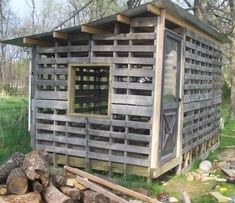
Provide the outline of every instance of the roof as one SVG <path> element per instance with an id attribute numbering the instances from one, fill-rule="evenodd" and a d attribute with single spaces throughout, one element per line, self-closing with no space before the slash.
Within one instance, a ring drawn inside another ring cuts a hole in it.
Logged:
<path id="1" fill-rule="evenodd" d="M 220 43 L 225 43 L 229 42 L 229 39 L 223 35 L 219 33 L 213 29 L 208 25 L 201 21 L 191 14 L 176 4 L 169 0 L 159 0 L 148 3 L 147 3 L 131 9 L 100 19 L 86 24 L 87 25 L 94 26 L 98 27 L 103 25 L 116 22 L 117 16 L 119 14 L 126 15 L 124 16 L 132 17 L 143 14 L 148 12 L 149 5 L 154 5 L 159 8 L 164 8 L 168 14 L 189 24 L 198 30 L 208 35 L 209 35 L 217 41 L 222 42 Z M 20 46 L 28 46 L 23 42 L 23 38 L 26 37 L 34 39 L 39 40 L 51 41 L 53 38 L 53 31 L 49 31 L 51 32 L 48 32 L 21 37 L 2 41 L 2 43 Z M 81 31 L 81 25 L 77 26 L 59 30 L 53 30 L 55 31 L 59 31 L 65 33 L 71 33 Z"/>

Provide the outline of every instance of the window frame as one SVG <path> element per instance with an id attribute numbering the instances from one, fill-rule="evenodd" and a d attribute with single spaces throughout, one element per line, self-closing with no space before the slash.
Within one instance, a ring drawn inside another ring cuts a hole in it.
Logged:
<path id="1" fill-rule="evenodd" d="M 67 95 L 68 102 L 67 115 L 74 116 L 86 117 L 91 118 L 102 118 L 104 119 L 111 118 L 111 101 L 112 95 L 111 97 L 112 91 L 111 83 L 112 85 L 111 74 L 112 64 L 104 64 L 106 63 L 98 64 L 94 63 L 84 64 L 80 64 L 74 63 L 76 64 L 68 64 L 68 97 Z M 96 114 L 84 113 L 75 113 L 74 111 L 74 107 L 75 101 L 74 103 L 75 97 L 75 74 L 76 67 L 107 67 L 109 70 L 109 77 L 108 100 L 108 104 L 107 115 Z"/>

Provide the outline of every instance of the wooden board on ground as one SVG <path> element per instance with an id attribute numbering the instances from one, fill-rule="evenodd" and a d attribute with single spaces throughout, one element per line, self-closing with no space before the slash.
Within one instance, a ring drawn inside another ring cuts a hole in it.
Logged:
<path id="1" fill-rule="evenodd" d="M 158 203 L 159 201 L 150 197 L 144 195 L 128 189 L 113 183 L 98 177 L 90 174 L 78 169 L 67 166 L 64 166 L 65 171 L 67 171 L 71 173 L 75 174 L 88 179 L 94 182 L 104 186 L 122 193 L 140 200 L 143 201 L 155 203 Z"/>
<path id="2" fill-rule="evenodd" d="M 233 200 L 229 197 L 227 197 L 223 195 L 218 192 L 210 192 L 210 195 L 217 199 L 217 201 L 223 203 L 221 202 L 225 203 L 230 202 Z"/>

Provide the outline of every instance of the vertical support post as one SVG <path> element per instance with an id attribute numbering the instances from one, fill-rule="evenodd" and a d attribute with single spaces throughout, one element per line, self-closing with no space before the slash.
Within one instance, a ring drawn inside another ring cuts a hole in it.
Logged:
<path id="1" fill-rule="evenodd" d="M 36 75 L 35 71 L 37 67 L 36 61 L 37 55 L 36 51 L 36 47 L 33 47 L 31 50 L 31 65 L 30 76 L 31 74 L 30 80 L 31 80 L 30 84 L 30 88 L 29 90 L 30 96 L 29 101 L 30 99 L 29 110 L 30 111 L 29 118 L 30 116 L 29 121 L 30 122 L 29 125 L 30 128 L 31 146 L 34 150 L 36 145 L 36 139 L 35 141 L 36 135 L 36 127 L 35 114 L 37 110 L 36 109 L 35 93 L 36 89 L 35 79 Z"/>
<path id="2" fill-rule="evenodd" d="M 153 94 L 154 99 L 153 108 L 152 129 L 151 151 L 151 157 L 150 168 L 153 169 L 159 167 L 159 145 L 160 127 L 161 109 L 161 105 L 162 85 L 162 81 L 163 63 L 164 41 L 165 19 L 166 14 L 165 9 L 161 9 L 160 11 L 160 15 L 158 18 L 156 38 L 157 36 L 157 41 L 155 53 L 155 64 L 154 85 L 154 96 Z"/>
<path id="3" fill-rule="evenodd" d="M 185 52 L 186 36 L 186 32 L 185 28 L 181 28 L 182 34 L 183 35 L 181 49 L 181 60 L 180 69 L 179 94 L 181 101 L 179 105 L 178 122 L 177 140 L 176 157 L 181 157 L 181 162 L 182 164 L 182 131 L 183 127 L 184 107 L 183 102 L 184 104 L 184 78 L 185 66 L 184 68 L 185 60 Z M 181 171 L 181 163 L 176 171 L 177 175 L 180 175 Z"/>

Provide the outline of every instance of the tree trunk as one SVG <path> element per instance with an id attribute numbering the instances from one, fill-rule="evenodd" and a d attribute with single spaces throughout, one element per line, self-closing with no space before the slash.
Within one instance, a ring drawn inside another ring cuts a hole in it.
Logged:
<path id="1" fill-rule="evenodd" d="M 73 200 L 76 201 L 80 200 L 81 196 L 80 190 L 76 189 L 77 188 L 73 188 L 66 186 L 61 186 L 60 189 L 62 192 Z"/>
<path id="2" fill-rule="evenodd" d="M 12 194 L 14 194 L 21 195 L 26 193 L 28 188 L 28 179 L 24 172 L 21 168 L 16 168 L 12 170 L 9 175 L 6 182 L 8 191 Z"/>
<path id="3" fill-rule="evenodd" d="M 44 150 L 35 150 L 25 155 L 25 157 L 22 168 L 29 179 L 33 181 L 36 180 L 40 180 L 40 181 L 45 188 L 48 185 L 49 181 L 49 167 L 50 161 L 49 154 Z"/>
<path id="4" fill-rule="evenodd" d="M 11 157 L 12 158 L 5 163 L 5 164 L 0 167 L 0 183 L 1 183 L 5 182 L 8 176 L 13 169 L 21 166 L 23 162 L 24 158 L 24 155 L 20 153 L 16 153 Z"/>
<path id="5" fill-rule="evenodd" d="M 194 0 L 194 15 L 199 19 L 203 21 L 204 19 L 205 21 L 205 16 L 203 15 L 204 9 L 203 10 L 203 5 L 205 1 L 206 0 Z"/>
<path id="6" fill-rule="evenodd" d="M 83 194 L 83 202 L 86 203 L 107 203 L 108 201 L 107 199 L 103 194 L 95 192 L 91 190 L 86 190 L 82 192 Z"/>
<path id="7" fill-rule="evenodd" d="M 29 193 L 22 195 L 14 195 L 0 196 L 0 202 L 3 203 L 33 203 L 31 202 L 36 203 L 41 203 L 42 201 L 40 194 L 35 192 L 31 192 L 33 193 Z"/>
<path id="8" fill-rule="evenodd" d="M 73 203 L 74 201 L 72 199 L 61 192 L 51 183 L 44 189 L 43 193 L 44 197 L 44 199 L 45 199 L 47 203 Z"/>

